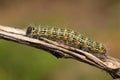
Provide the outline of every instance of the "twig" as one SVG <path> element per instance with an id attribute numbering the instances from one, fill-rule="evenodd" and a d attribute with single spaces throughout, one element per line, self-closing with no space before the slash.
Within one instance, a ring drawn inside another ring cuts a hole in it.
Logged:
<path id="1" fill-rule="evenodd" d="M 25 36 L 25 30 L 12 28 L 10 27 L 4 26 L 0 26 L 0 38 L 7 40 L 13 41 L 19 43 L 34 47 L 36 48 L 45 50 L 50 52 L 50 53 L 58 58 L 69 58 L 76 59 L 76 60 L 84 62 L 91 65 L 99 68 L 106 71 L 107 72 L 115 79 L 118 80 L 120 80 L 120 60 L 109 56 L 107 55 L 104 56 L 100 54 L 101 55 L 94 55 L 91 53 L 86 52 L 82 50 L 74 48 L 75 47 L 71 47 L 61 43 L 57 42 L 44 38 L 41 39 L 43 40 L 39 40 L 31 38 Z"/>

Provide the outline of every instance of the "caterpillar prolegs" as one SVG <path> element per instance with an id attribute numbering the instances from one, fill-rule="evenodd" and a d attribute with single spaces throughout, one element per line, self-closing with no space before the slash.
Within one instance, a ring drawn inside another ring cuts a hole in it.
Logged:
<path id="1" fill-rule="evenodd" d="M 76 47 L 80 49 L 88 52 L 102 54 L 106 54 L 106 49 L 102 43 L 99 43 L 90 39 L 86 37 L 81 34 L 69 29 L 66 29 L 54 27 L 35 27 L 30 25 L 30 27 L 29 25 L 26 31 L 26 36 L 38 39 L 40 39 L 40 37 L 43 37 L 53 39 L 59 41 L 61 40 L 66 43 L 69 44 L 69 43 L 73 45 L 73 43 Z"/>

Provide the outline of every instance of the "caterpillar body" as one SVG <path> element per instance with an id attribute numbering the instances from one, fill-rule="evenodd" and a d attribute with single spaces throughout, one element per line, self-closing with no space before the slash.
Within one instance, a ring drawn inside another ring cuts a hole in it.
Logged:
<path id="1" fill-rule="evenodd" d="M 38 39 L 40 39 L 40 37 L 50 38 L 51 39 L 59 41 L 61 40 L 66 43 L 68 44 L 72 44 L 73 47 L 73 45 L 80 49 L 88 52 L 93 53 L 104 54 L 102 55 L 106 54 L 106 49 L 102 43 L 99 43 L 88 38 L 79 33 L 72 31 L 74 30 L 60 28 L 54 27 L 35 27 L 30 25 L 30 27 L 29 25 L 26 31 L 26 36 Z"/>

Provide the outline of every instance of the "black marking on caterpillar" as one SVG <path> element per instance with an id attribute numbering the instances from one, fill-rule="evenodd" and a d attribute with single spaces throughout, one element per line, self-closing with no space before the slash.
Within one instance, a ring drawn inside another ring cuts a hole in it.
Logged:
<path id="1" fill-rule="evenodd" d="M 80 49 L 88 52 L 95 53 L 104 54 L 105 56 L 106 52 L 106 49 L 102 43 L 99 43 L 92 40 L 78 33 L 73 31 L 74 30 L 60 28 L 54 27 L 39 27 L 29 26 L 26 31 L 26 36 L 38 39 L 40 39 L 40 37 L 43 37 L 58 41 L 62 41 L 61 40 L 68 45 L 79 48 Z"/>

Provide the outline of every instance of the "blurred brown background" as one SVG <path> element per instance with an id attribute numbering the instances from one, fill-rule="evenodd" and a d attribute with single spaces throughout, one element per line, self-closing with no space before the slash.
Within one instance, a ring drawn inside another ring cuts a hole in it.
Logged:
<path id="1" fill-rule="evenodd" d="M 120 31 L 120 1 L 118 0 L 10 0 L 0 0 L 0 25 L 2 25 L 14 27 L 23 29 L 25 28 L 30 24 L 46 26 L 53 26 L 64 27 L 72 29 L 81 33 L 93 39 L 94 40 L 104 43 L 106 45 L 108 52 L 109 55 L 119 58 L 120 54 L 119 55 L 120 45 L 120 35 L 119 37 Z M 18 44 L 0 39 L 0 80 L 94 80 L 112 80 L 112 78 L 105 72 L 89 65 L 70 59 L 56 59 L 56 58 L 45 51 L 39 50 L 34 48 L 19 44 Z"/>

